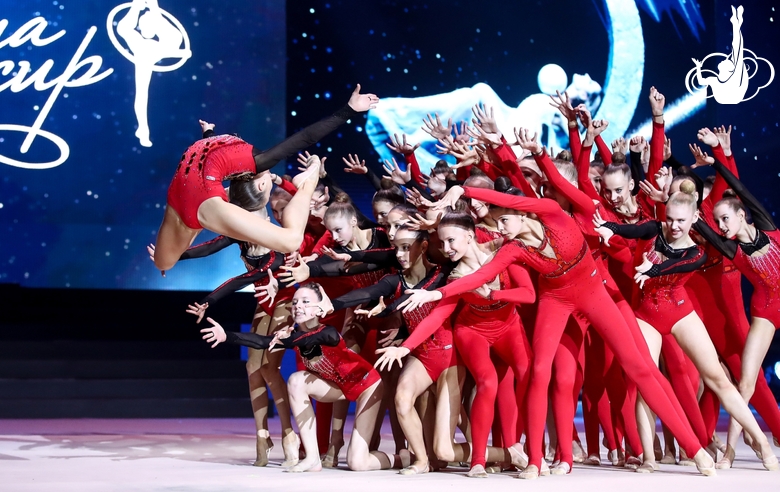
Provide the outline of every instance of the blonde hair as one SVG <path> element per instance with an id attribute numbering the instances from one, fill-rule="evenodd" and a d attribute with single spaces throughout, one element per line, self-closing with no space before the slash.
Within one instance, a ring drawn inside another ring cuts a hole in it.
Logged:
<path id="1" fill-rule="evenodd" d="M 680 191 L 673 193 L 667 202 L 667 207 L 671 205 L 688 205 L 693 211 L 697 211 L 697 202 L 698 194 L 696 191 L 696 187 L 693 181 L 687 179 L 680 182 Z"/>

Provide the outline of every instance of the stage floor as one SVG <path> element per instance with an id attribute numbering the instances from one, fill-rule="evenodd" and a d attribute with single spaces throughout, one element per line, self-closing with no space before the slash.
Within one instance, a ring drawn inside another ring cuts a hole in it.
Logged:
<path id="1" fill-rule="evenodd" d="M 316 473 L 286 474 L 279 466 L 282 456 L 278 419 L 271 420 L 271 434 L 276 444 L 271 453 L 271 463 L 265 469 L 251 466 L 255 456 L 254 423 L 248 419 L 131 420 L 0 420 L 0 490 L 7 491 L 222 491 L 353 491 L 390 492 L 440 489 L 450 491 L 490 487 L 491 492 L 517 489 L 573 492 L 616 490 L 636 492 L 651 492 L 681 490 L 694 491 L 780 490 L 780 473 L 765 472 L 752 451 L 740 442 L 735 469 L 720 471 L 715 478 L 701 477 L 694 468 L 662 464 L 662 471 L 647 476 L 606 465 L 596 468 L 576 465 L 571 475 L 546 477 L 533 481 L 516 480 L 517 473 L 505 473 L 480 480 L 465 478 L 466 468 L 459 468 L 417 476 L 400 476 L 395 471 L 351 472 L 343 468 Z M 383 430 L 383 450 L 390 451 L 393 444 L 386 424 Z"/>

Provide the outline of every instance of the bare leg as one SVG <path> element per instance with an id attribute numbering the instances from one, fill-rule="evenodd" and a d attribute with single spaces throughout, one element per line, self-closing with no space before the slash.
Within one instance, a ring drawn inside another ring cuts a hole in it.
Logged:
<path id="1" fill-rule="evenodd" d="M 254 466 L 266 466 L 268 462 L 268 452 L 272 446 L 268 430 L 267 422 L 269 405 L 268 394 L 265 380 L 260 369 L 265 351 L 249 348 L 246 366 L 249 384 L 250 396 L 257 433 L 256 450 L 257 454 Z M 252 327 L 252 332 L 261 335 L 267 335 L 271 318 L 258 306 L 254 315 Z"/>
<path id="2" fill-rule="evenodd" d="M 307 371 L 299 371 L 291 375 L 288 381 L 288 390 L 290 406 L 299 429 L 302 443 L 306 452 L 306 458 L 286 471 L 292 472 L 319 471 L 323 468 L 319 457 L 316 434 L 316 420 L 312 406 L 311 397 L 318 401 L 333 402 L 343 400 L 344 396 L 336 386 Z"/>
<path id="3" fill-rule="evenodd" d="M 775 470 L 780 470 L 777 459 L 774 455 L 766 436 L 760 428 L 746 402 L 752 394 L 744 399 L 737 389 L 732 385 L 720 364 L 717 354 L 702 322 L 695 312 L 682 319 L 674 326 L 672 333 L 680 345 L 693 362 L 701 375 L 706 385 L 715 392 L 723 407 L 737 422 L 743 426 L 754 442 L 760 449 L 765 467 Z M 758 371 L 751 373 L 744 373 L 743 382 L 750 374 L 754 386 Z M 751 343 L 749 334 L 746 350 Z"/>
<path id="4" fill-rule="evenodd" d="M 409 444 L 409 448 L 415 456 L 415 460 L 410 467 L 401 470 L 401 475 L 425 473 L 429 470 L 429 460 L 423 436 L 424 432 L 423 426 L 414 404 L 418 397 L 424 393 L 433 383 L 421 362 L 414 357 L 408 357 L 398 380 L 395 396 L 395 405 L 400 425 Z"/>
<path id="5" fill-rule="evenodd" d="M 338 466 L 339 460 L 339 453 L 344 444 L 344 429 L 349 407 L 349 401 L 334 402 L 331 421 L 331 432 L 328 449 L 326 453 L 322 458 L 323 467 L 334 468 Z"/>
<path id="6" fill-rule="evenodd" d="M 179 260 L 182 254 L 190 247 L 196 236 L 200 233 L 201 229 L 191 229 L 185 225 L 176 211 L 168 205 L 165 210 L 163 220 L 158 231 L 155 245 L 154 262 L 155 266 L 163 272 L 172 268 Z"/>
<path id="7" fill-rule="evenodd" d="M 636 471 L 648 473 L 659 468 L 655 460 L 654 445 L 654 441 L 656 436 L 655 427 L 655 416 L 645 401 L 641 394 L 637 394 L 637 407 L 636 416 L 640 439 L 642 443 L 643 459 L 643 463 Z M 656 365 L 658 365 L 662 346 L 662 338 L 659 332 L 649 324 L 641 320 L 637 320 L 648 347 L 651 355 Z"/>
<path id="8" fill-rule="evenodd" d="M 391 468 L 394 460 L 386 454 L 379 451 L 369 451 L 368 440 L 372 436 L 380 405 L 383 395 L 383 386 L 381 380 L 362 392 L 357 400 L 354 425 L 347 451 L 347 463 L 349 468 L 354 471 L 365 471 Z"/>
<path id="9" fill-rule="evenodd" d="M 291 413 L 288 401 L 287 386 L 280 372 L 280 368 L 285 350 L 274 350 L 265 352 L 265 359 L 260 369 L 265 380 L 274 398 L 274 403 L 278 413 L 282 430 L 283 448 L 285 459 L 281 466 L 291 466 L 296 464 L 299 458 L 299 439 L 293 431 L 290 417 Z M 292 325 L 291 310 L 291 302 L 285 301 L 276 305 L 269 330 L 269 334 L 274 334 L 279 330 Z"/>

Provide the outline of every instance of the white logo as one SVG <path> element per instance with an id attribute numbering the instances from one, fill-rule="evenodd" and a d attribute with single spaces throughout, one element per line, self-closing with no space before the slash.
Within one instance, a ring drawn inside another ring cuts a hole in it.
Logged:
<path id="1" fill-rule="evenodd" d="M 741 31 L 744 9 L 741 5 L 736 9 L 732 6 L 732 16 L 730 20 L 732 24 L 732 54 L 714 53 L 709 55 L 700 61 L 693 59 L 695 67 L 688 72 L 685 79 L 686 87 L 690 93 L 706 90 L 706 86 L 711 87 L 712 93 L 706 97 L 714 97 L 719 104 L 735 104 L 752 99 L 762 89 L 770 84 L 774 77 L 774 69 L 771 63 L 764 58 L 756 56 L 752 51 L 744 47 L 744 42 Z M 746 97 L 750 80 L 759 72 L 760 61 L 766 63 L 769 70 L 768 82 L 760 86 L 750 95 Z M 718 72 L 702 68 L 703 64 L 710 58 L 723 58 L 717 65 Z"/>
<path id="2" fill-rule="evenodd" d="M 135 65 L 135 80 L 136 90 L 134 108 L 138 123 L 138 128 L 135 134 L 142 146 L 147 147 L 152 146 L 147 116 L 149 86 L 153 72 L 166 72 L 178 69 L 191 57 L 190 42 L 184 27 L 176 18 L 158 6 L 157 0 L 134 0 L 130 3 L 125 3 L 117 6 L 107 16 L 107 31 L 112 44 L 121 54 Z M 171 65 L 156 65 L 164 59 L 178 59 Z M 122 19 L 115 23 L 114 19 L 124 9 L 128 10 Z M 117 34 L 125 41 L 127 48 L 121 45 L 116 36 Z"/>

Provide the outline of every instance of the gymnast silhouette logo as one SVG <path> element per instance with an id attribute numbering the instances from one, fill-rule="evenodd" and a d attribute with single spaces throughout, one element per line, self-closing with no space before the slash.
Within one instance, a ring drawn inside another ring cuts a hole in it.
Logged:
<path id="1" fill-rule="evenodd" d="M 153 72 L 168 72 L 178 69 L 191 57 L 190 42 L 187 34 L 181 23 L 169 13 L 159 7 L 157 0 L 133 0 L 132 2 L 119 5 L 108 14 L 106 26 L 110 40 L 116 49 L 135 65 L 135 95 L 134 108 L 138 123 L 138 127 L 135 134 L 142 146 L 151 148 L 150 132 L 147 115 L 150 80 Z M 158 65 L 161 61 L 170 59 L 175 60 L 172 64 Z M 128 10 L 119 21 L 114 21 L 124 10 Z M 123 40 L 126 46 L 119 42 L 117 35 Z"/>
<path id="2" fill-rule="evenodd" d="M 721 53 L 712 53 L 700 61 L 693 59 L 695 67 L 688 72 L 685 79 L 686 87 L 690 93 L 705 90 L 708 85 L 713 93 L 707 97 L 714 97 L 719 104 L 737 104 L 751 99 L 772 82 L 774 77 L 774 69 L 772 65 L 767 59 L 757 56 L 750 50 L 744 47 L 744 42 L 741 31 L 744 9 L 741 5 L 736 9 L 732 6 L 732 15 L 730 19 L 732 26 L 732 52 L 728 55 Z M 751 80 L 757 75 L 762 62 L 767 65 L 769 75 L 766 83 L 756 88 L 752 94 L 746 97 Z M 717 66 L 718 72 L 701 68 L 709 58 L 722 59 Z"/>

